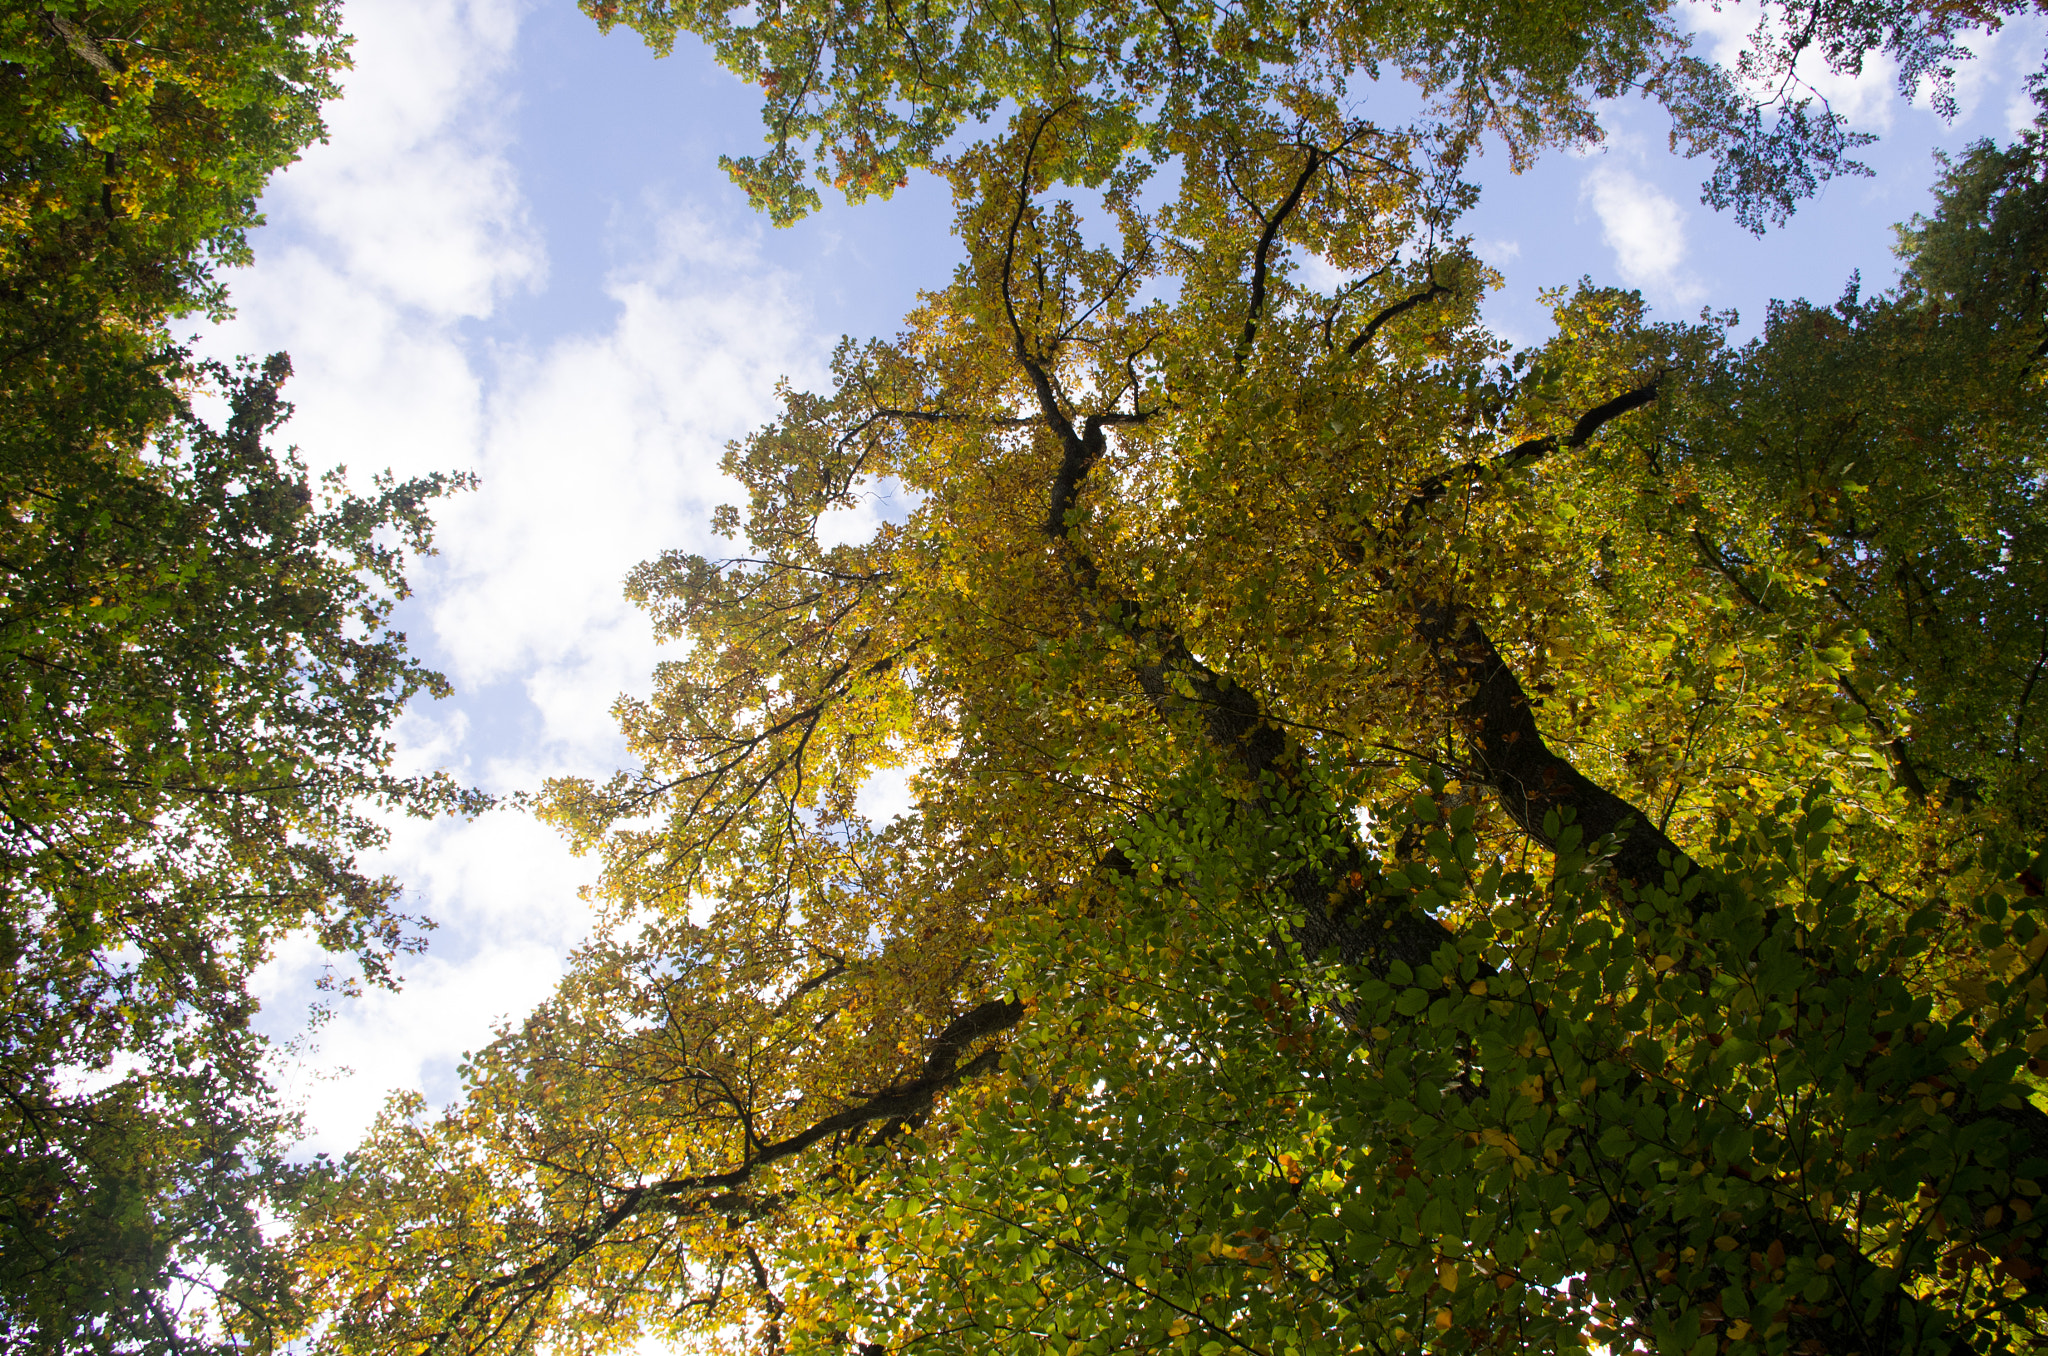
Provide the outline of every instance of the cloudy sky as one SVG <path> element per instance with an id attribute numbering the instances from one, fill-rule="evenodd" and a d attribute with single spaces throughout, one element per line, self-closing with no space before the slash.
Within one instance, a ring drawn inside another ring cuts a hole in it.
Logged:
<path id="1" fill-rule="evenodd" d="M 768 418 L 777 378 L 815 384 L 837 336 L 891 333 L 917 288 L 942 282 L 953 261 L 943 192 L 919 181 L 888 203 L 829 209 L 790 231 L 766 227 L 715 167 L 718 153 L 749 150 L 759 133 L 752 93 L 687 44 L 658 62 L 625 31 L 604 37 L 565 0 L 349 0 L 355 67 L 329 117 L 332 137 L 272 184 L 254 266 L 231 279 L 237 318 L 200 339 L 216 355 L 289 350 L 295 363 L 291 438 L 314 467 L 344 463 L 362 484 L 376 471 L 474 470 L 483 486 L 440 509 L 440 556 L 418 565 L 403 621 L 417 649 L 455 683 L 456 697 L 415 707 L 402 730 L 405 759 L 505 793 L 561 772 L 604 775 L 624 758 L 607 710 L 619 692 L 644 691 L 657 651 L 619 586 L 630 565 L 667 547 L 707 549 L 706 516 L 730 495 L 716 470 L 723 444 Z M 1868 156 L 1878 177 L 1835 184 L 1788 227 L 1760 242 L 1697 203 L 1703 167 L 1670 157 L 1654 110 L 1615 107 L 1607 148 L 1587 157 L 1554 156 L 1519 178 L 1496 162 L 1468 229 L 1510 283 L 1491 316 L 1510 338 L 1542 338 L 1536 289 L 1588 276 L 1638 287 L 1666 317 L 1736 306 L 1752 330 L 1770 296 L 1836 297 L 1854 268 L 1872 285 L 1892 278 L 1891 224 L 1926 206 L 1935 149 L 2006 134 L 2027 116 L 2019 82 L 2043 49 L 2039 27 L 2014 25 L 1987 46 L 1960 83 L 1962 116 L 1951 126 L 1895 96 L 1888 68 L 1823 89 L 1884 142 Z M 455 1094 L 455 1063 L 546 994 L 588 924 L 576 890 L 592 873 L 545 829 L 510 810 L 471 823 L 399 824 L 382 867 L 408 883 L 411 906 L 438 921 L 430 953 L 409 963 L 404 989 L 349 1001 L 292 1064 L 286 1082 L 308 1111 L 316 1149 L 349 1148 L 393 1089 L 418 1088 L 437 1104 Z M 321 958 L 309 947 L 287 947 L 262 981 L 268 1028 L 285 1038 L 299 1030 Z M 1733 43 L 1745 29 L 1738 10 L 1700 7 L 1694 16 L 1709 43 Z"/>

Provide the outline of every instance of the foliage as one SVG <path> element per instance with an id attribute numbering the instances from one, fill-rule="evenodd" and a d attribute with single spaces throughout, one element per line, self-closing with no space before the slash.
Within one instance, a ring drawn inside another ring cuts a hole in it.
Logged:
<path id="1" fill-rule="evenodd" d="M 346 59 L 336 0 L 33 0 L 0 13 L 0 599 L 0 1055 L 7 1097 L 0 1107 L 0 1339 L 12 1350 L 172 1351 L 210 1342 L 265 1347 L 299 1320 L 289 1275 L 265 1230 L 307 1173 L 281 1163 L 295 1128 L 268 1088 L 248 980 L 285 932 L 305 927 L 380 984 L 417 941 L 393 907 L 396 886 L 358 871 L 354 854 L 383 840 L 378 815 L 477 805 L 441 781 L 391 775 L 390 723 L 414 692 L 445 690 L 388 627 L 406 553 L 427 549 L 426 502 L 462 481 L 436 476 L 353 495 L 334 477 L 315 496 L 302 464 L 265 446 L 286 412 L 277 392 L 290 367 L 281 354 L 257 371 L 197 367 L 169 342 L 168 322 L 189 313 L 226 314 L 219 267 L 244 262 L 264 181 L 323 133 L 320 112 Z M 231 410 L 225 428 L 208 426 L 186 402 L 209 387 Z"/>
<path id="2" fill-rule="evenodd" d="M 353 854 L 384 840 L 374 805 L 431 814 L 465 802 L 444 777 L 400 778 L 389 771 L 391 723 L 412 694 L 446 685 L 407 656 L 389 621 L 406 553 L 428 549 L 427 501 L 462 482 L 436 476 L 353 495 L 331 474 L 317 501 L 302 464 L 264 445 L 288 412 L 277 392 L 290 367 L 280 354 L 258 371 L 199 370 L 226 396 L 232 415 L 222 429 L 181 411 L 130 468 L 83 457 L 61 472 L 10 481 L 0 541 L 0 889 L 0 1065 L 5 1077 L 0 1323 L 13 1350 L 172 1350 L 206 1330 L 260 1345 L 292 1312 L 287 1278 L 258 1220 L 303 1174 L 279 1166 L 293 1127 L 265 1084 L 265 1042 L 251 1031 L 250 975 L 287 931 L 310 926 L 329 950 L 358 957 L 372 982 L 390 982 L 392 961 L 419 946 L 394 908 L 396 884 L 357 871 Z"/>
<path id="3" fill-rule="evenodd" d="M 0 440 L 0 462 L 12 475 L 33 479 L 33 467 L 83 456 L 131 454 L 175 408 L 178 364 L 168 356 L 163 321 L 195 310 L 220 315 L 226 302 L 215 268 L 247 261 L 246 230 L 260 221 L 254 205 L 265 179 L 325 132 L 318 114 L 345 59 L 336 0 L 184 0 L 172 5 L 123 0 L 37 0 L 0 13 L 0 387 L 8 418 Z"/>
<path id="4" fill-rule="evenodd" d="M 1958 39 L 2028 9 L 2020 0 L 1943 6 L 1888 0 L 1769 4 L 1732 70 L 1703 59 L 1667 3 L 1438 4 L 1429 6 L 1300 4 L 892 5 L 882 10 L 821 0 L 754 5 L 670 0 L 578 0 L 605 29 L 625 23 L 665 55 L 683 33 L 699 37 L 725 66 L 762 89 L 770 153 L 722 161 L 759 207 L 784 224 L 817 207 L 806 171 L 856 201 L 900 187 L 911 170 L 933 163 L 968 122 L 985 123 L 1002 108 L 1084 101 L 1105 127 L 1100 143 L 1110 155 L 1141 148 L 1161 158 L 1186 151 L 1218 112 L 1284 108 L 1305 117 L 1348 106 L 1388 70 L 1408 79 L 1458 160 L 1488 132 L 1502 139 L 1519 170 L 1541 146 L 1598 142 L 1597 102 L 1640 91 L 1662 102 L 1672 116 L 1671 146 L 1716 161 L 1703 196 L 1759 233 L 1836 175 L 1869 172 L 1848 154 L 1874 138 L 1851 130 L 1799 73 L 1802 56 L 1817 55 L 1830 72 L 1856 74 L 1874 51 L 1896 62 L 1900 90 L 1912 95 L 1925 82 L 1945 116 L 1953 116 L 1953 66 L 1970 55 Z"/>
<path id="5" fill-rule="evenodd" d="M 1762 339 L 1732 348 L 1718 323 L 1650 325 L 1639 297 L 1585 285 L 1555 294 L 1556 336 L 1514 353 L 1476 319 L 1491 275 L 1448 230 L 1463 201 L 1454 135 L 1382 127 L 1332 105 L 1193 108 L 1170 191 L 1155 192 L 1124 113 L 1063 94 L 947 158 L 966 259 L 893 342 L 842 346 L 829 393 L 785 392 L 783 416 L 728 455 L 750 499 L 716 521 L 746 546 L 723 562 L 674 553 L 640 567 L 628 586 L 682 653 L 617 710 L 640 767 L 551 787 L 546 813 L 599 861 L 607 924 L 553 1000 L 469 1062 L 465 1100 L 437 1118 L 404 1101 L 300 1214 L 295 1253 L 327 1314 L 324 1349 L 608 1350 L 645 1335 L 781 1350 L 1270 1353 L 1376 1350 L 1997 1351 L 2043 1340 L 2041 1033 L 2047 1013 L 2034 629 L 2043 614 L 2041 311 L 2031 294 L 1960 305 L 1953 279 L 2028 267 L 2031 161 L 1983 149 L 1957 167 L 1893 294 L 1777 308 Z M 834 539 L 824 516 L 886 490 L 906 507 L 859 541 Z M 861 796 L 882 776 L 907 779 L 909 810 L 871 819 Z M 1310 255 L 1349 280 L 1311 285 Z"/>
<path id="6" fill-rule="evenodd" d="M 1947 1108 L 2000 1103 L 2037 1027 L 2023 998 L 1970 1029 L 1939 1023 L 1884 966 L 1906 942 L 1874 937 L 1855 921 L 1855 884 L 1822 864 L 1838 825 L 1819 800 L 1781 805 L 1775 831 L 1735 832 L 1719 846 L 1744 874 L 1674 873 L 1635 899 L 1602 890 L 1568 824 L 1548 880 L 1487 866 L 1470 846 L 1476 810 L 1426 795 L 1384 813 L 1386 851 L 1409 830 L 1433 840 L 1401 873 L 1447 907 L 1485 914 L 1424 964 L 1365 976 L 1274 946 L 1271 911 L 1243 907 L 1240 881 L 1216 875 L 1130 891 L 1096 938 L 1038 920 L 1029 953 L 1056 962 L 1030 975 L 1041 1021 L 1011 1056 L 1038 1084 L 964 1114 L 943 1158 L 904 1145 L 855 1271 L 836 1261 L 847 1242 L 827 1236 L 805 1258 L 828 1315 L 885 1346 L 1277 1351 L 1555 1349 L 1771 1349 L 1816 1340 L 1829 1349 L 1937 1349 L 1926 1314 L 1887 1312 L 1894 1272 L 1977 1271 L 1965 1305 L 1982 1321 L 2012 1282 L 1990 1255 L 1962 1260 L 1951 1230 L 2008 1243 L 2039 1203 L 2016 1178 L 2003 1124 L 1981 1121 L 1960 1134 Z M 1210 833 L 1148 823 L 1132 847 L 1213 861 L 1230 816 L 1211 798 Z M 1978 1231 L 1960 1198 L 1999 1198 L 2008 1217 Z M 2007 1052 L 1980 1064 L 1973 1037 Z M 1815 967 L 1829 953 L 1874 963 Z M 1801 1207 L 1856 1201 L 1855 1214 Z"/>
<path id="7" fill-rule="evenodd" d="M 124 0 L 36 0 L 0 16 L 0 151 L 7 168 L 0 197 L 0 291 L 13 363 L 25 342 L 52 340 L 87 307 L 98 307 L 106 325 L 143 329 L 160 316 L 221 305 L 212 266 L 247 260 L 245 230 L 259 221 L 253 204 L 266 178 L 323 133 L 319 106 L 338 92 L 332 78 L 344 63 L 338 5 L 328 0 L 186 0 L 171 6 Z"/>
<path id="8" fill-rule="evenodd" d="M 1909 262 L 1905 286 L 1944 312 L 1960 312 L 1978 319 L 1978 333 L 1999 347 L 2023 346 L 2042 309 L 2040 274 L 2048 229 L 2044 222 L 2043 139 L 2039 123 L 2023 131 L 2013 145 L 2001 148 L 1986 139 L 1971 146 L 1959 161 L 1944 161 L 1939 207 L 1933 219 L 1917 217 L 1901 230 L 1901 253 Z M 2037 105 L 2048 105 L 2048 81 L 2036 78 L 2031 90 Z"/>

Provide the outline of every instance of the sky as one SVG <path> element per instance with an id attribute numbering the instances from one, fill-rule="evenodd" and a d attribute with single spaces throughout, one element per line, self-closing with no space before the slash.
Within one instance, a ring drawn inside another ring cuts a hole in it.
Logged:
<path id="1" fill-rule="evenodd" d="M 416 563 L 400 619 L 417 653 L 454 683 L 454 697 L 415 702 L 398 729 L 401 762 L 506 795 L 558 774 L 605 776 L 627 759 L 608 710 L 620 693 L 646 693 L 659 650 L 620 587 L 629 567 L 668 548 L 711 551 L 710 510 L 739 496 L 717 469 L 724 445 L 772 417 L 778 380 L 817 387 L 838 336 L 891 335 L 919 289 L 945 282 L 955 258 L 945 191 L 927 177 L 885 202 L 831 205 L 792 229 L 769 228 L 715 166 L 718 154 L 750 151 L 760 136 L 755 94 L 686 42 L 659 61 L 624 29 L 604 36 L 566 0 L 349 0 L 354 66 L 328 116 L 330 137 L 271 183 L 252 266 L 229 275 L 235 318 L 195 337 L 214 356 L 290 352 L 295 415 L 284 433 L 314 469 L 343 464 L 360 487 L 376 472 L 474 471 L 481 488 L 440 503 L 437 557 Z M 1898 96 L 1883 62 L 1855 81 L 1816 81 L 1832 101 L 1883 140 L 1865 155 L 1876 177 L 1839 181 L 1761 241 L 1697 201 L 1705 166 L 1670 155 L 1657 111 L 1633 104 L 1607 108 L 1608 142 L 1590 155 L 1553 154 L 1519 177 L 1497 156 L 1478 168 L 1484 196 L 1463 227 L 1508 283 L 1488 304 L 1489 320 L 1512 341 L 1540 342 L 1547 329 L 1537 290 L 1585 277 L 1640 288 L 1659 318 L 1736 308 L 1753 334 L 1770 297 L 1836 298 L 1853 270 L 1872 288 L 1893 279 L 1892 225 L 1927 207 L 1936 150 L 2007 135 L 2030 116 L 2021 81 L 2039 62 L 2044 33 L 2035 22 L 2008 26 L 1963 70 L 1953 124 Z M 405 965 L 403 988 L 345 1000 L 318 1031 L 303 1030 L 324 958 L 307 939 L 289 940 L 259 978 L 265 1030 L 291 1046 L 279 1078 L 309 1119 L 308 1151 L 343 1152 L 358 1141 L 393 1091 L 418 1090 L 435 1106 L 457 1096 L 456 1064 L 547 996 L 589 923 L 578 889 L 595 874 L 548 829 L 511 808 L 468 821 L 400 822 L 374 866 L 407 884 L 407 907 L 437 921 L 428 952 Z M 1738 42 L 1746 23 L 1734 5 L 1688 11 L 1708 47 Z"/>

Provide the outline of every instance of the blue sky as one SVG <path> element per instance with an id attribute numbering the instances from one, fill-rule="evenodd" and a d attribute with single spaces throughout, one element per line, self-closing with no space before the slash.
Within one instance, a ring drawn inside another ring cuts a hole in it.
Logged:
<path id="1" fill-rule="evenodd" d="M 351 0 L 356 66 L 329 118 L 332 137 L 273 183 L 253 265 L 230 280 L 239 314 L 201 340 L 216 355 L 289 350 L 296 364 L 290 437 L 314 467 L 345 463 L 360 483 L 375 471 L 475 470 L 483 487 L 442 507 L 439 556 L 419 564 L 403 619 L 416 648 L 456 684 L 455 698 L 416 706 L 401 729 L 403 758 L 500 792 L 534 788 L 549 774 L 605 775 L 624 759 L 607 710 L 619 692 L 644 691 L 658 651 L 619 588 L 629 566 L 666 548 L 711 549 L 704 525 L 712 506 L 734 498 L 716 468 L 724 444 L 771 417 L 776 379 L 816 385 L 838 335 L 890 334 L 918 288 L 943 282 L 954 262 L 946 194 L 927 178 L 882 204 L 834 205 L 789 231 L 757 220 L 714 163 L 757 142 L 754 94 L 686 44 L 659 62 L 628 32 L 602 35 L 565 0 Z M 1759 240 L 1697 202 L 1705 166 L 1672 158 L 1654 109 L 1610 108 L 1608 145 L 1589 156 L 1554 154 L 1519 178 L 1498 157 L 1479 166 L 1486 193 L 1464 227 L 1509 282 L 1488 308 L 1501 332 L 1524 343 L 1544 336 L 1537 289 L 1581 277 L 1638 287 L 1663 317 L 1737 307 L 1751 333 L 1771 296 L 1836 297 L 1853 269 L 1875 287 L 1892 279 L 1891 226 L 1927 205 L 1934 149 L 2005 135 L 2027 115 L 2019 84 L 2043 49 L 2039 25 L 2002 32 L 1963 74 L 1963 115 L 1951 126 L 1896 96 L 1888 69 L 1822 88 L 1884 141 L 1867 155 L 1878 177 L 1837 182 L 1785 228 Z M 592 873 L 539 824 L 504 810 L 473 823 L 399 824 L 380 865 L 407 883 L 413 906 L 441 924 L 401 990 L 350 1001 L 289 1065 L 287 1085 L 306 1104 L 318 1149 L 347 1149 L 394 1089 L 451 1098 L 458 1058 L 545 996 L 588 923 L 577 889 Z M 299 1030 L 321 958 L 303 939 L 286 946 L 262 977 L 267 1025 L 281 1037 Z M 1745 27 L 1738 9 L 1691 9 L 1707 44 L 1731 42 Z"/>

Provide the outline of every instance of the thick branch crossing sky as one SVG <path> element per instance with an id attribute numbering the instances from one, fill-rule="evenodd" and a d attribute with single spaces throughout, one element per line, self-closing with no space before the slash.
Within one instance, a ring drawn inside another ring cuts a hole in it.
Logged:
<path id="1" fill-rule="evenodd" d="M 837 336 L 892 335 L 918 289 L 943 283 L 956 257 L 944 187 L 921 177 L 889 202 L 832 206 L 789 231 L 769 228 L 715 166 L 718 154 L 749 152 L 760 137 L 755 94 L 687 42 L 659 62 L 626 31 L 604 37 L 565 0 L 350 0 L 355 67 L 329 117 L 332 138 L 272 183 L 254 265 L 230 278 L 238 316 L 199 338 L 213 356 L 290 351 L 297 413 L 286 432 L 314 469 L 343 463 L 362 485 L 377 471 L 475 470 L 483 487 L 440 507 L 440 556 L 417 565 L 402 620 L 417 649 L 454 681 L 456 697 L 416 705 L 402 728 L 403 758 L 503 794 L 561 772 L 605 776 L 625 758 L 608 712 L 618 693 L 644 692 L 659 651 L 620 588 L 630 566 L 669 547 L 714 551 L 709 511 L 739 496 L 716 470 L 724 444 L 770 418 L 778 378 L 816 387 Z M 1891 71 L 1875 62 L 1860 80 L 1815 82 L 1860 127 L 1884 137 L 1866 156 L 1877 177 L 1833 183 L 1788 226 L 1758 240 L 1697 202 L 1706 166 L 1669 155 L 1659 112 L 1631 104 L 1608 109 L 1609 143 L 1586 157 L 1555 153 L 1519 178 L 1497 153 L 1478 167 L 1485 196 L 1462 226 L 1509 282 L 1488 313 L 1506 337 L 1532 343 L 1547 329 L 1536 291 L 1581 277 L 1638 287 L 1665 319 L 1735 307 L 1752 334 L 1770 297 L 1835 298 L 1856 269 L 1868 288 L 1892 281 L 1891 226 L 1928 206 L 1935 150 L 2008 135 L 2031 115 L 2022 80 L 2039 65 L 2044 32 L 2032 21 L 2007 27 L 1962 72 L 1954 124 L 1896 95 Z M 381 867 L 407 882 L 409 905 L 441 924 L 399 991 L 346 1001 L 291 1062 L 285 1082 L 308 1109 L 318 1150 L 353 1146 L 391 1091 L 417 1088 L 436 1106 L 454 1096 L 459 1058 L 546 995 L 589 922 L 577 891 L 594 870 L 517 810 L 501 810 L 473 823 L 399 824 Z M 264 975 L 265 1027 L 283 1038 L 300 1032 L 322 957 L 306 942 L 286 947 Z M 1747 28 L 1740 9 L 1690 11 L 1705 44 L 1733 44 Z"/>

